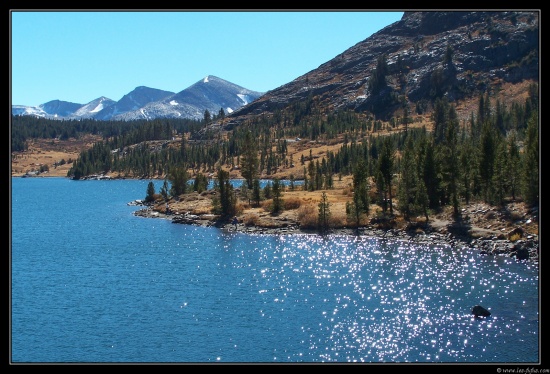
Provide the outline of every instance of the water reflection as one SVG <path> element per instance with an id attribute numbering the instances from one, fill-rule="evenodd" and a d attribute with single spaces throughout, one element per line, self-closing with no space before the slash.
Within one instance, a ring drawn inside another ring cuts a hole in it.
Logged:
<path id="1" fill-rule="evenodd" d="M 299 340 L 295 342 L 298 352 L 289 350 L 287 356 L 276 358 L 291 361 L 412 362 L 467 362 L 473 359 L 483 362 L 499 361 L 499 346 L 514 338 L 520 326 L 534 334 L 537 328 L 536 317 L 525 305 L 534 301 L 538 279 L 536 275 L 528 276 L 514 272 L 513 263 L 506 263 L 512 270 L 501 266 L 503 261 L 480 256 L 470 250 L 459 250 L 446 246 L 413 245 L 403 242 L 355 236 L 277 235 L 259 236 L 229 233 L 221 235 L 224 253 L 233 268 L 247 268 L 251 278 L 239 280 L 240 284 L 254 289 L 262 304 L 259 315 L 262 319 L 287 321 L 287 329 L 299 331 Z M 470 313 L 472 306 L 479 303 L 490 306 L 495 313 L 489 319 L 474 319 Z M 522 292 L 530 288 L 528 300 L 518 300 L 519 305 L 511 305 L 510 294 Z M 518 349 L 516 361 L 524 360 Z M 525 321 L 525 314 L 530 314 L 531 323 Z M 528 355 L 536 360 L 536 351 Z"/>

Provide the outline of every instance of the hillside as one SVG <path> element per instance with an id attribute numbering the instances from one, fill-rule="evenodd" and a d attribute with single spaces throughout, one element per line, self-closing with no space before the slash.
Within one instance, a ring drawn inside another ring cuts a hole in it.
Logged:
<path id="1" fill-rule="evenodd" d="M 436 97 L 445 97 L 457 104 L 460 118 L 467 118 L 471 113 L 463 103 L 485 92 L 499 93 L 525 81 L 538 81 L 539 37 L 539 20 L 537 12 L 445 12 L 405 12 L 401 20 L 388 26 L 315 69 L 282 86 L 268 92 L 253 103 L 240 109 L 230 116 L 228 128 L 260 115 L 265 116 L 283 110 L 295 103 L 309 99 L 323 112 L 350 109 L 385 121 L 398 116 L 402 117 L 405 105 L 411 113 L 430 110 L 430 104 Z M 382 61 L 385 69 L 379 69 Z"/>

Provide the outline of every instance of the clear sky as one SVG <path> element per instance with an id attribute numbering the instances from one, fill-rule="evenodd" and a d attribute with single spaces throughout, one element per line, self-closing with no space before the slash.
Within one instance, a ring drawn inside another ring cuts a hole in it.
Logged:
<path id="1" fill-rule="evenodd" d="M 318 67 L 383 28 L 401 19 L 403 12 L 374 10 L 330 11 L 241 11 L 135 11 L 131 10 L 113 11 L 36 11 L 11 9 L 11 104 L 35 106 L 54 100 L 85 104 L 102 96 L 117 101 L 137 87 L 142 86 L 179 93 L 210 74 L 248 89 L 263 92 L 277 88 Z"/>

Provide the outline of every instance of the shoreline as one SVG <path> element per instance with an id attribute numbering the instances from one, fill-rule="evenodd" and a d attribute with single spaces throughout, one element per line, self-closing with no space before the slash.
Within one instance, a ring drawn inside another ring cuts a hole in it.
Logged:
<path id="1" fill-rule="evenodd" d="M 215 216 L 210 214 L 204 214 L 200 216 L 186 213 L 175 212 L 171 214 L 167 214 L 151 206 L 147 206 L 132 213 L 136 216 L 150 218 L 159 218 L 169 220 L 173 223 L 207 227 L 216 227 L 225 231 L 255 235 L 280 235 L 303 234 L 326 236 L 335 235 L 364 236 L 385 240 L 390 239 L 403 241 L 414 244 L 435 245 L 449 246 L 460 249 L 469 248 L 479 251 L 481 254 L 514 257 L 521 261 L 528 261 L 539 267 L 539 235 L 533 234 L 527 234 L 514 241 L 509 240 L 504 233 L 477 226 L 472 226 L 466 236 L 451 232 L 452 223 L 435 219 L 430 220 L 430 224 L 426 225 L 420 230 L 408 230 L 401 228 L 380 229 L 372 225 L 363 226 L 358 229 L 352 228 L 334 228 L 322 233 L 315 229 L 308 229 L 300 228 L 298 223 L 292 220 L 277 223 L 269 226 L 263 225 L 248 225 L 240 221 L 236 227 L 232 223 L 217 220 Z M 11 177 L 23 178 L 58 177 L 51 175 L 38 175 L 16 176 Z M 88 179 L 127 179 L 123 178 L 102 177 L 95 176 Z M 127 205 L 145 206 L 140 200 L 136 200 Z"/>
<path id="2" fill-rule="evenodd" d="M 314 229 L 304 229 L 294 222 L 275 227 L 269 227 L 254 225 L 247 225 L 240 221 L 237 225 L 230 222 L 217 220 L 210 214 L 207 218 L 186 214 L 167 214 L 155 210 L 151 207 L 146 207 L 133 212 L 134 217 L 165 219 L 174 224 L 183 224 L 204 227 L 215 227 L 226 232 L 240 233 L 252 235 L 291 235 L 295 234 L 304 235 L 329 236 L 337 235 L 367 237 L 383 240 L 391 240 L 402 241 L 412 244 L 443 246 L 448 246 L 458 249 L 473 249 L 484 255 L 513 257 L 520 261 L 526 261 L 539 267 L 539 244 L 538 235 L 530 234 L 515 241 L 511 241 L 501 235 L 490 234 L 478 237 L 455 235 L 444 228 L 437 229 L 429 226 L 424 230 L 407 230 L 398 228 L 382 229 L 371 226 L 365 226 L 358 229 L 352 228 L 338 228 L 330 229 L 324 233 Z"/>

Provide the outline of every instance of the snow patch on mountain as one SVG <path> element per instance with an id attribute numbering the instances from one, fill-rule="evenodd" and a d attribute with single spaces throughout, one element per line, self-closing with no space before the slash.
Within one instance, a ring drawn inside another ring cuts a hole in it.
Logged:
<path id="1" fill-rule="evenodd" d="M 243 103 L 243 105 L 247 105 L 249 102 L 249 97 L 247 95 L 241 94 L 237 94 L 237 95 L 241 100 Z"/>
<path id="2" fill-rule="evenodd" d="M 90 111 L 92 113 L 96 113 L 102 110 L 103 108 L 104 110 L 104 107 L 102 103 L 101 102 L 98 106 Z"/>
<path id="3" fill-rule="evenodd" d="M 38 107 L 27 106 L 19 105 L 12 105 L 12 114 L 15 115 L 27 115 L 41 117 L 48 117 L 48 113 L 47 113 L 42 109 Z"/>

